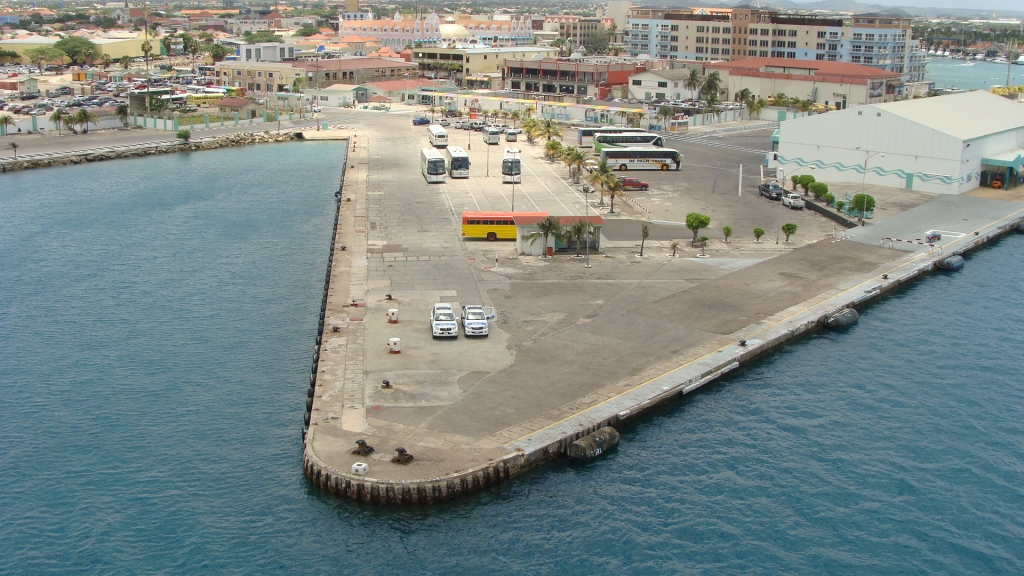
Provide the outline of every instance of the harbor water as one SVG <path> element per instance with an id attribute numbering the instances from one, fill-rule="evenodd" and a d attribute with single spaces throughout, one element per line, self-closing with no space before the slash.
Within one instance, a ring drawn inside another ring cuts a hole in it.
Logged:
<path id="1" fill-rule="evenodd" d="M 344 147 L 339 143 L 294 143 L 135 159 L 0 175 L 0 573 L 173 574 L 215 573 L 450 574 L 909 574 L 1024 574 L 1024 398 L 1020 358 L 1024 343 L 1024 235 L 1011 236 L 969 256 L 963 272 L 936 274 L 865 310 L 852 330 L 810 336 L 622 430 L 620 448 L 589 464 L 552 463 L 487 492 L 435 507 L 376 508 L 336 499 L 312 489 L 301 473 L 301 422 Z"/>
<path id="2" fill-rule="evenodd" d="M 1008 70 L 1010 74 L 1010 85 L 1014 86 L 1024 84 L 1024 66 L 1020 65 L 982 61 L 970 61 L 951 58 L 933 57 L 927 64 L 926 81 L 935 81 L 935 89 L 954 88 L 969 90 L 979 89 L 986 90 L 992 86 L 1001 86 L 1006 85 Z"/>

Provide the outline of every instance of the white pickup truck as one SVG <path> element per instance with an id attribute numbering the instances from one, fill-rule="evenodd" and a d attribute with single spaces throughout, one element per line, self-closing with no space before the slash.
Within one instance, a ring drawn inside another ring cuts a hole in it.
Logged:
<path id="1" fill-rule="evenodd" d="M 433 306 L 430 313 L 430 323 L 433 338 L 446 337 L 450 337 L 457 338 L 459 331 L 458 324 L 451 305 L 447 303 L 438 303 Z"/>
<path id="2" fill-rule="evenodd" d="M 489 320 L 494 318 L 493 308 L 476 305 L 467 305 L 462 307 L 462 325 L 466 336 L 481 336 L 486 337 L 489 333 Z"/>
<path id="3" fill-rule="evenodd" d="M 786 193 L 782 197 L 782 204 L 791 208 L 792 209 L 805 209 L 805 202 L 802 197 L 797 194 Z"/>

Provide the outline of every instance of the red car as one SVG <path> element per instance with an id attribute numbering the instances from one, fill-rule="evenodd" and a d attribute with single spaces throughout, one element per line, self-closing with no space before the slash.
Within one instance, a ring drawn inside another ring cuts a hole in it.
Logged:
<path id="1" fill-rule="evenodd" d="M 625 177 L 620 179 L 621 181 L 623 190 L 638 190 L 645 191 L 649 189 L 649 184 L 638 179 L 639 178 Z"/>

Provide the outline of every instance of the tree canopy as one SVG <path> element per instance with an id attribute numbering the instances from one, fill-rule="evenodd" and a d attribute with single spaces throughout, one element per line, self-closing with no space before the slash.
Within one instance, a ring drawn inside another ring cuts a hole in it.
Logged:
<path id="1" fill-rule="evenodd" d="M 254 33 L 244 34 L 244 39 L 247 44 L 251 44 L 273 42 L 279 43 L 283 41 L 282 37 L 276 35 L 269 31 L 260 31 Z"/>
<path id="2" fill-rule="evenodd" d="M 23 54 L 30 62 L 39 66 L 40 70 L 48 63 L 58 61 L 63 62 L 68 56 L 65 52 L 53 46 L 42 46 L 42 47 L 26 49 Z"/>
<path id="3" fill-rule="evenodd" d="M 318 27 L 312 24 L 308 24 L 301 27 L 293 33 L 295 36 L 299 36 L 308 37 L 319 33 L 320 31 Z"/>
<path id="4" fill-rule="evenodd" d="M 73 63 L 80 64 L 90 63 L 97 58 L 100 52 L 95 44 L 86 38 L 78 37 L 68 37 L 60 40 L 55 43 L 53 47 L 60 50 L 70 58 Z"/>

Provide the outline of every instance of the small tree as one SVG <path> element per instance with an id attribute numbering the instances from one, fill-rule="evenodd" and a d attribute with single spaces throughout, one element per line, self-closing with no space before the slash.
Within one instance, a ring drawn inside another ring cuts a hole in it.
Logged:
<path id="1" fill-rule="evenodd" d="M 705 251 L 706 245 L 709 240 L 708 236 L 701 236 L 695 240 L 700 243 L 701 251 L 701 256 L 707 256 Z"/>
<path id="2" fill-rule="evenodd" d="M 827 205 L 831 205 L 835 200 L 835 196 L 830 193 L 825 193 L 825 194 L 821 196 L 821 198 L 826 204 Z"/>
<path id="3" fill-rule="evenodd" d="M 609 196 L 609 215 L 614 213 L 614 198 L 622 194 L 623 186 L 622 181 L 616 177 L 617 178 L 610 179 L 605 186 Z"/>
<path id="4" fill-rule="evenodd" d="M 17 142 L 11 142 L 9 147 L 13 150 L 15 160 L 17 157 L 17 150 L 18 146 Z"/>
<path id="5" fill-rule="evenodd" d="M 190 140 L 191 134 L 190 130 L 183 129 L 176 132 L 176 137 L 186 143 Z"/>
<path id="6" fill-rule="evenodd" d="M 116 108 L 115 113 L 116 117 L 122 122 L 125 128 L 129 127 L 128 126 L 128 120 L 130 115 L 128 106 L 125 104 L 119 104 Z"/>
<path id="7" fill-rule="evenodd" d="M 9 115 L 5 114 L 0 116 L 0 135 L 7 135 L 10 127 L 15 125 L 15 120 Z"/>
<path id="8" fill-rule="evenodd" d="M 790 236 L 796 233 L 798 226 L 793 223 L 786 223 L 781 227 L 781 231 L 785 234 L 785 241 L 789 243 Z"/>
<path id="9" fill-rule="evenodd" d="M 576 256 L 580 257 L 580 247 L 582 243 L 587 241 L 589 236 L 593 231 L 593 225 L 585 219 L 579 219 L 567 227 L 566 232 L 569 238 L 575 241 L 576 245 Z"/>
<path id="10" fill-rule="evenodd" d="M 873 210 L 875 206 L 875 200 L 871 195 L 865 194 L 856 194 L 851 201 L 851 207 L 859 212 L 859 223 L 864 224 L 864 214 L 869 211 Z"/>
<path id="11" fill-rule="evenodd" d="M 723 229 L 723 234 L 725 238 L 725 242 L 728 242 L 729 237 L 733 234 L 733 229 L 729 226 L 725 226 Z"/>
<path id="12" fill-rule="evenodd" d="M 685 223 L 688 229 L 690 229 L 693 233 L 693 242 L 697 241 L 699 230 L 708 227 L 711 222 L 711 217 L 699 213 L 691 212 L 686 215 Z"/>
<path id="13" fill-rule="evenodd" d="M 808 184 L 807 189 L 814 197 L 819 199 L 828 193 L 828 187 L 825 183 L 819 182 L 812 182 Z"/>
<path id="14" fill-rule="evenodd" d="M 837 201 L 836 203 L 836 207 L 838 211 L 842 212 L 844 208 L 846 203 L 843 201 Z"/>
<path id="15" fill-rule="evenodd" d="M 642 224 L 641 229 L 641 245 L 640 256 L 643 257 L 644 248 L 646 239 L 650 236 L 650 230 L 648 224 Z"/>
<path id="16" fill-rule="evenodd" d="M 559 220 L 556 216 L 549 216 L 536 223 L 538 230 L 527 235 L 525 239 L 531 243 L 538 238 L 543 238 L 544 243 L 543 245 L 542 258 L 547 258 L 548 238 L 553 236 L 557 239 L 565 241 L 565 234 Z"/>
<path id="17" fill-rule="evenodd" d="M 757 228 L 754 228 L 753 232 L 755 236 L 755 240 L 756 242 L 760 242 L 760 238 L 765 234 L 765 230 L 759 227 L 755 227 Z"/>
<path id="18" fill-rule="evenodd" d="M 673 257 L 677 257 L 677 250 L 681 244 L 677 241 L 673 241 L 670 245 L 672 252 L 671 256 Z"/>
<path id="19" fill-rule="evenodd" d="M 795 174 L 790 176 L 790 177 L 792 184 L 792 191 L 796 191 L 799 181 L 800 175 Z"/>
<path id="20" fill-rule="evenodd" d="M 815 182 L 815 178 L 810 175 L 801 175 L 798 180 L 798 183 L 803 190 L 805 194 L 805 196 L 808 191 L 811 183 Z"/>

